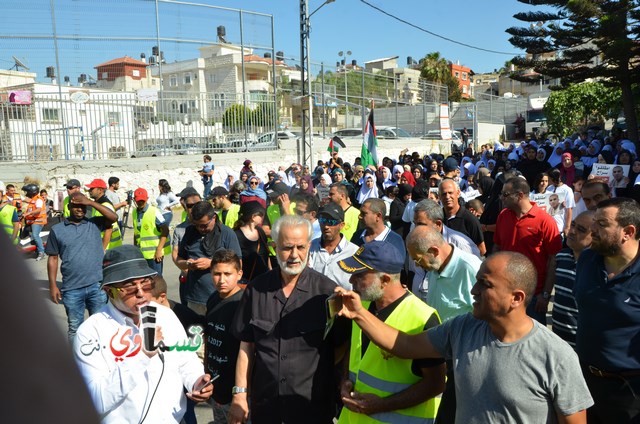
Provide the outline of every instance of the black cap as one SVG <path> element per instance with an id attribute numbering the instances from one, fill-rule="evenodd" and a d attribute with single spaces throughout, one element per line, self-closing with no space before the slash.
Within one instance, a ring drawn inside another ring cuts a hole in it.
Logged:
<path id="1" fill-rule="evenodd" d="M 344 211 L 342 207 L 332 202 L 331 202 L 323 206 L 319 211 L 318 216 L 326 215 L 331 218 L 344 222 Z"/>
<path id="2" fill-rule="evenodd" d="M 268 196 L 273 199 L 278 197 L 283 194 L 289 194 L 289 188 L 284 182 L 278 181 L 271 185 L 271 187 L 267 192 Z"/>
<path id="3" fill-rule="evenodd" d="M 186 187 L 180 192 L 175 196 L 182 198 L 187 197 L 193 195 L 200 195 L 198 191 L 195 188 L 191 187 L 187 186 L 189 187 Z"/>
<path id="4" fill-rule="evenodd" d="M 356 274 L 369 271 L 375 271 L 392 274 L 399 274 L 403 269 L 405 258 L 403 254 L 395 246 L 388 242 L 375 240 L 364 244 L 359 248 L 354 255 L 338 262 L 339 267 L 344 271 L 351 274 Z"/>
<path id="5" fill-rule="evenodd" d="M 223 196 L 228 196 L 229 192 L 226 188 L 221 186 L 216 186 L 218 187 L 215 187 L 210 191 L 209 198 L 211 198 Z"/>
<path id="6" fill-rule="evenodd" d="M 458 168 L 459 165 L 456 159 L 452 157 L 449 157 L 443 161 L 443 171 L 445 172 L 449 172 L 453 171 Z"/>
<path id="7" fill-rule="evenodd" d="M 81 183 L 76 179 L 69 179 L 65 185 L 68 189 L 76 187 L 81 187 Z"/>

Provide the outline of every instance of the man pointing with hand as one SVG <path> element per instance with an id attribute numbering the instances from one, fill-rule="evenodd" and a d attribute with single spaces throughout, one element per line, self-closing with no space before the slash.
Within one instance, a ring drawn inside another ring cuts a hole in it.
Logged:
<path id="1" fill-rule="evenodd" d="M 491 256 L 480 266 L 472 292 L 474 300 L 473 312 L 453 318 L 441 325 L 417 334 L 403 333 L 380 321 L 363 306 L 357 293 L 339 288 L 335 289 L 342 294 L 343 304 L 340 315 L 353 319 L 362 330 L 381 350 L 402 358 L 444 357 L 453 360 L 457 403 L 456 423 L 528 422 L 586 423 L 586 410 L 593 402 L 582 376 L 577 356 L 571 347 L 541 324 L 526 315 L 526 306 L 536 287 L 536 271 L 531 262 L 522 254 L 504 251 Z"/>

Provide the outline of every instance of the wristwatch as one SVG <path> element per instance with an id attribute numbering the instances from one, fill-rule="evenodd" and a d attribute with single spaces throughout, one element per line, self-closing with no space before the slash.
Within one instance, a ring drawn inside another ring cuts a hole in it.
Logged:
<path id="1" fill-rule="evenodd" d="M 552 295 L 548 292 L 544 291 L 542 294 L 542 298 L 546 300 L 549 300 L 551 296 Z"/>
<path id="2" fill-rule="evenodd" d="M 232 396 L 233 395 L 241 393 L 247 393 L 248 391 L 249 390 L 245 387 L 233 386 L 231 392 Z"/>

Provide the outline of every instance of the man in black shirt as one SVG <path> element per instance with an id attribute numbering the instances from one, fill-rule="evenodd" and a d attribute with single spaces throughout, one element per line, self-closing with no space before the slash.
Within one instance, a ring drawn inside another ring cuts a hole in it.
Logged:
<path id="1" fill-rule="evenodd" d="M 342 347 L 345 335 L 338 331 L 346 323 L 339 318 L 330 328 L 326 310 L 326 300 L 335 290 L 337 284 L 325 276 L 307 267 L 312 230 L 310 221 L 296 215 L 285 215 L 277 220 L 272 230 L 272 236 L 276 243 L 276 251 L 279 268 L 257 277 L 246 289 L 236 313 L 232 328 L 233 334 L 241 340 L 236 369 L 236 377 L 229 417 L 231 423 L 242 423 L 247 421 L 250 409 L 252 424 L 268 423 L 331 423 L 335 413 L 334 349 Z"/>
<path id="2" fill-rule="evenodd" d="M 460 193 L 460 189 L 453 179 L 444 179 L 439 187 L 440 199 L 442 203 L 444 212 L 445 220 L 444 224 L 448 227 L 453 229 L 469 237 L 478 247 L 481 256 L 486 255 L 486 247 L 484 242 L 484 238 L 479 220 L 464 207 L 461 206 L 459 201 Z"/>

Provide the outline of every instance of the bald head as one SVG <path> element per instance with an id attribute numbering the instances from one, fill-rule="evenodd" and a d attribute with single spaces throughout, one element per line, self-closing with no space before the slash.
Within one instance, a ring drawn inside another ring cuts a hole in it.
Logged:
<path id="1" fill-rule="evenodd" d="M 421 254 L 425 254 L 433 247 L 442 247 L 447 245 L 441 233 L 433 227 L 422 225 L 414 228 L 407 237 L 406 241 L 407 249 Z"/>

